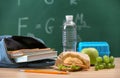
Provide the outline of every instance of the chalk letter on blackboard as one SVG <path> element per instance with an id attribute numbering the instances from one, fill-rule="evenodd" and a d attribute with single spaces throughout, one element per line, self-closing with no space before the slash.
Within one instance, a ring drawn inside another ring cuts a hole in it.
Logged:
<path id="1" fill-rule="evenodd" d="M 35 27 L 35 29 L 40 29 L 41 28 L 41 24 L 37 24 Z"/>
<path id="2" fill-rule="evenodd" d="M 27 17 L 22 17 L 24 18 L 19 18 L 18 21 L 18 35 L 21 35 L 21 30 L 22 28 L 26 28 L 28 26 L 23 24 L 22 25 L 22 21 L 30 19 Z"/>
<path id="3" fill-rule="evenodd" d="M 47 34 L 51 34 L 53 31 L 54 26 L 53 28 L 53 26 L 49 26 L 48 24 L 53 21 L 55 21 L 55 19 L 53 18 L 49 18 L 46 23 L 45 28 L 45 30 Z"/>
<path id="4" fill-rule="evenodd" d="M 28 32 L 27 35 L 27 36 L 31 37 L 35 37 L 36 36 L 32 33 Z"/>
<path id="5" fill-rule="evenodd" d="M 50 5 L 54 3 L 54 0 L 44 0 L 46 4 Z"/>
<path id="6" fill-rule="evenodd" d="M 77 4 L 76 0 L 70 0 L 70 4 L 73 5 L 73 4 Z"/>
<path id="7" fill-rule="evenodd" d="M 21 0 L 18 0 L 18 8 L 20 5 Z"/>
<path id="8" fill-rule="evenodd" d="M 78 24 L 79 23 L 81 25 L 78 25 L 78 30 L 81 30 L 83 28 L 90 28 L 90 25 L 89 27 L 84 19 L 84 16 L 82 12 L 81 14 L 77 14 L 75 19 L 75 23 Z M 79 21 L 81 22 L 78 22 Z"/>

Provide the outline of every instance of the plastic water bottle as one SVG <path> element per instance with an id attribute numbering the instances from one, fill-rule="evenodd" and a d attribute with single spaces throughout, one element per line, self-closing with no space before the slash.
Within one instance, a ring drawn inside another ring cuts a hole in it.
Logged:
<path id="1" fill-rule="evenodd" d="M 76 25 L 73 21 L 73 16 L 71 15 L 66 15 L 66 20 L 63 27 L 63 32 L 62 36 L 63 42 L 62 40 L 63 44 L 63 52 L 70 51 L 76 51 L 77 37 Z"/>

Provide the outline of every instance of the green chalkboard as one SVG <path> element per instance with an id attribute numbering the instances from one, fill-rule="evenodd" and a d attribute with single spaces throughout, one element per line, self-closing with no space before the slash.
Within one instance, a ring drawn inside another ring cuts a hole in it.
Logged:
<path id="1" fill-rule="evenodd" d="M 119 49 L 120 43 L 120 0 L 0 0 L 0 35 L 17 35 L 32 36 L 40 38 L 45 42 L 47 46 L 55 49 L 60 53 L 62 50 L 62 29 L 63 23 L 65 19 L 65 15 L 73 15 L 74 17 L 74 22 L 75 22 L 77 26 L 78 38 L 78 43 L 81 41 L 106 41 L 109 43 L 110 47 L 111 55 L 116 56 L 120 56 L 120 47 Z"/>

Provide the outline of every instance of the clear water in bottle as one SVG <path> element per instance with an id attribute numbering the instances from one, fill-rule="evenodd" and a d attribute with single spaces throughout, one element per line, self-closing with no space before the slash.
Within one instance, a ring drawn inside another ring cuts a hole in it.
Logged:
<path id="1" fill-rule="evenodd" d="M 66 15 L 66 20 L 64 24 L 63 31 L 63 35 L 62 33 L 63 39 L 63 52 L 70 51 L 76 51 L 77 38 L 76 37 L 77 33 L 76 30 L 76 26 L 74 22 L 73 21 L 73 16 L 72 15 L 68 15 L 67 17 Z"/>

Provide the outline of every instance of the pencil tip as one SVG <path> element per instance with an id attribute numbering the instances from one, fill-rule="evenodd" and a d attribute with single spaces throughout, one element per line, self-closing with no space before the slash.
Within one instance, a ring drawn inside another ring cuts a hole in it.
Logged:
<path id="1" fill-rule="evenodd" d="M 21 70 L 19 71 L 24 72 L 26 70 Z"/>

